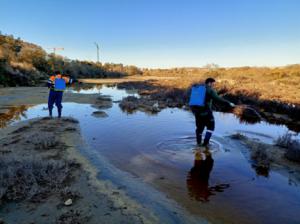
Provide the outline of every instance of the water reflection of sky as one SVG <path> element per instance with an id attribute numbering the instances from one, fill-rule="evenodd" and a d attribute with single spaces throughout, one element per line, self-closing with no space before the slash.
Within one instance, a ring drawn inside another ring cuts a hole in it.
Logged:
<path id="1" fill-rule="evenodd" d="M 127 96 L 134 96 L 138 97 L 138 95 L 136 91 L 129 90 L 117 89 L 117 86 L 96 85 L 95 85 L 90 87 L 84 88 L 75 89 L 73 88 L 69 88 L 68 91 L 76 93 L 85 94 L 96 94 L 109 95 L 111 96 L 113 101 L 118 101 Z"/>

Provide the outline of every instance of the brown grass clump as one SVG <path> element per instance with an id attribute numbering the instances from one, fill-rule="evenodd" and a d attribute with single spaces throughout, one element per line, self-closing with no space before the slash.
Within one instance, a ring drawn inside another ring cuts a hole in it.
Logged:
<path id="1" fill-rule="evenodd" d="M 25 116 L 25 113 L 29 106 L 22 105 L 20 106 L 10 107 L 6 108 L 6 111 L 2 113 L 0 111 L 0 128 L 3 128 L 7 126 L 11 120 L 20 120 L 22 116 Z"/>
<path id="2" fill-rule="evenodd" d="M 276 145 L 282 147 L 286 149 L 285 156 L 288 160 L 294 161 L 296 162 L 300 162 L 300 141 L 296 139 L 293 138 L 293 134 L 289 132 L 287 132 L 287 133 L 281 136 L 279 136 L 275 142 Z"/>
<path id="3" fill-rule="evenodd" d="M 251 123 L 252 124 L 257 123 L 263 120 L 262 116 L 257 112 L 257 110 L 249 106 L 245 105 L 238 105 L 232 110 L 235 115 L 239 118 L 241 122 Z"/>
<path id="4" fill-rule="evenodd" d="M 122 100 L 119 104 L 119 106 L 122 110 L 127 112 L 128 113 L 133 113 L 138 110 L 143 111 L 147 113 L 152 114 L 158 113 L 161 109 L 159 104 L 158 101 L 149 99 L 147 98 L 138 98 L 133 96 L 129 96 L 127 97 L 122 99 Z"/>
<path id="5" fill-rule="evenodd" d="M 89 219 L 90 219 L 89 214 L 84 214 L 82 211 L 78 210 L 71 210 L 62 214 L 58 219 L 56 223 L 59 224 L 80 224 L 87 223 Z"/>
<path id="6" fill-rule="evenodd" d="M 48 197 L 51 193 L 55 192 L 59 192 L 64 187 L 66 182 L 71 178 L 71 170 L 73 169 L 73 165 L 71 162 L 52 160 L 45 162 L 38 161 L 33 159 L 31 160 L 16 160 L 18 159 L 4 160 L 2 159 L 0 162 L 0 196 L 1 202 L 6 201 L 18 201 L 22 200 L 29 199 L 33 201 L 39 201 Z"/>

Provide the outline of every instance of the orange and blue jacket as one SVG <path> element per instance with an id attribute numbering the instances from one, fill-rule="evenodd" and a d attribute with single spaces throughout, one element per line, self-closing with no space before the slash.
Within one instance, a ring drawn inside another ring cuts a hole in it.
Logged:
<path id="1" fill-rule="evenodd" d="M 70 78 L 62 75 L 60 74 L 58 75 L 54 75 L 50 76 L 48 80 L 47 85 L 49 89 L 55 91 L 55 80 L 58 79 L 62 79 L 64 80 L 66 84 L 71 84 L 73 81 L 74 80 Z"/>

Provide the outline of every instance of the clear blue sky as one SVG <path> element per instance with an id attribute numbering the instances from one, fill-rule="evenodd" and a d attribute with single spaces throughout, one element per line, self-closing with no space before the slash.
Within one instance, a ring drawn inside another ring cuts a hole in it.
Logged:
<path id="1" fill-rule="evenodd" d="M 202 66 L 208 63 L 214 63 L 224 66 L 277 66 L 296 63 L 300 63 L 300 0 L 155 0 L 0 0 L 0 31 L 5 34 L 12 34 L 25 40 L 39 45 L 44 48 L 56 46 L 66 48 L 59 53 L 72 59 L 96 60 L 95 40 L 100 44 L 100 61 L 137 65 L 141 67 L 164 67 Z"/>

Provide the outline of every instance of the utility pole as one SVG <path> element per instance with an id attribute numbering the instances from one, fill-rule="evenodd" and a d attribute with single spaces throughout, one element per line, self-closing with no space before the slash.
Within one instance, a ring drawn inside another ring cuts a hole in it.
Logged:
<path id="1" fill-rule="evenodd" d="M 46 49 L 50 49 L 53 50 L 53 63 L 51 67 L 52 67 L 52 70 L 55 70 L 55 55 L 57 50 L 64 50 L 64 48 L 60 47 L 53 47 L 49 48 Z M 60 65 L 59 67 L 61 67 Z"/>
<path id="2" fill-rule="evenodd" d="M 57 50 L 64 50 L 64 48 L 60 47 L 52 47 L 50 48 L 46 48 L 48 49 L 52 49 L 53 51 L 54 57 L 55 55 Z"/>
<path id="3" fill-rule="evenodd" d="M 97 63 L 99 63 L 99 47 L 98 43 L 95 42 L 94 44 L 96 45 L 97 53 Z"/>

